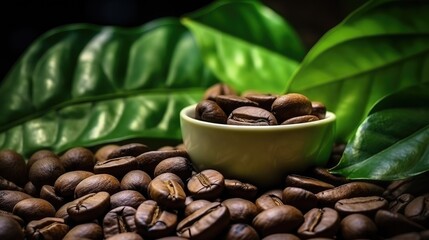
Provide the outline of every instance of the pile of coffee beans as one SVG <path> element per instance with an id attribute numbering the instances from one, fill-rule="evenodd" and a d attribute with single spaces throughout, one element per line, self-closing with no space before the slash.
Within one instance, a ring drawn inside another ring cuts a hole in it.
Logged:
<path id="1" fill-rule="evenodd" d="M 286 175 L 284 182 L 269 189 L 260 189 L 257 185 L 243 182 L 238 179 L 225 178 L 222 173 L 212 169 L 197 171 L 192 167 L 192 162 L 183 146 L 165 147 L 153 150 L 140 142 L 121 145 L 107 145 L 93 151 L 82 147 L 72 148 L 59 156 L 48 150 L 36 151 L 26 162 L 20 154 L 10 150 L 0 150 L 0 236 L 1 240 L 38 239 L 190 239 L 290 239 L 429 239 L 429 178 L 427 174 L 405 180 L 388 183 L 382 182 L 349 181 L 341 177 L 332 175 L 326 169 L 315 168 L 302 173 Z M 332 156 L 337 159 L 343 148 L 336 146 Z"/>
<path id="2" fill-rule="evenodd" d="M 231 88 L 224 84 L 216 84 L 209 88 L 206 92 L 203 100 L 196 105 L 195 112 L 195 118 L 204 121 L 215 123 L 234 125 L 259 126 L 280 125 L 302 123 L 316 121 L 325 118 L 326 112 L 326 108 L 323 103 L 310 101 L 306 96 L 298 93 L 292 93 L 276 96 L 277 95 L 247 92 L 240 96 Z"/>

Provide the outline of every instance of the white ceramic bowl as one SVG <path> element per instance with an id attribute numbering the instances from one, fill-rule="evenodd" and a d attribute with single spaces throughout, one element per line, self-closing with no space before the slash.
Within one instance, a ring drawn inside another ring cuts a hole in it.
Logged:
<path id="1" fill-rule="evenodd" d="M 287 173 L 302 171 L 311 166 L 322 166 L 327 163 L 334 140 L 335 126 L 335 113 L 327 112 L 325 119 L 312 122 L 287 125 L 265 126 L 241 126 L 211 123 L 195 119 L 194 116 L 196 104 L 183 108 L 180 114 L 181 131 L 185 146 L 194 165 L 200 170 L 211 168 L 222 172 L 226 178 L 231 178 L 261 186 L 267 187 L 281 184 Z"/>

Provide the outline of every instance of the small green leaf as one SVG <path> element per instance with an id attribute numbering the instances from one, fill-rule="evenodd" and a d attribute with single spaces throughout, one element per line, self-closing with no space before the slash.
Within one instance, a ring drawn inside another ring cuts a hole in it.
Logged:
<path id="1" fill-rule="evenodd" d="M 304 55 L 304 50 L 295 32 L 281 17 L 262 4 L 256 1 L 218 1 L 205 8 L 186 17 L 182 21 L 193 33 L 200 47 L 205 63 L 220 80 L 234 87 L 237 91 L 254 90 L 276 93 L 283 93 L 287 82 L 292 74 L 296 70 L 298 63 Z"/>
<path id="2" fill-rule="evenodd" d="M 299 92 L 305 94 L 312 100 L 324 102 L 329 110 L 334 111 L 337 115 L 337 141 L 347 141 L 377 100 L 400 89 L 417 84 L 424 81 L 429 81 L 429 26 L 429 2 L 420 0 L 385 0 L 383 1 L 372 1 L 362 7 L 326 34 L 310 51 L 293 77 L 288 88 L 288 92 Z"/>

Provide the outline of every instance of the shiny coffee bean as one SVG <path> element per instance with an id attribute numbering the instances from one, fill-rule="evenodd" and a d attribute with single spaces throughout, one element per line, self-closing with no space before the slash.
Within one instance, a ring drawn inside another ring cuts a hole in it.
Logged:
<path id="1" fill-rule="evenodd" d="M 278 124 L 276 119 L 272 113 L 262 108 L 250 106 L 243 106 L 245 107 L 240 107 L 233 110 L 229 116 L 227 120 L 227 124 L 232 125 L 238 125 L 259 126 L 263 126 L 276 125 Z"/>
<path id="2" fill-rule="evenodd" d="M 27 169 L 25 161 L 23 157 L 18 153 L 12 150 L 0 150 L 0 176 L 20 186 L 24 186 L 27 181 Z"/>
<path id="3" fill-rule="evenodd" d="M 149 151 L 149 147 L 147 145 L 139 143 L 129 143 L 131 144 L 126 144 L 114 149 L 111 153 L 107 155 L 107 159 L 119 158 L 127 156 L 130 156 L 135 157 L 148 151 Z"/>
<path id="4" fill-rule="evenodd" d="M 404 215 L 410 219 L 426 227 L 429 227 L 429 196 L 427 193 L 426 195 L 420 196 L 417 197 L 413 200 L 405 207 L 404 211 Z"/>
<path id="5" fill-rule="evenodd" d="M 183 182 L 185 182 L 191 177 L 193 169 L 192 165 L 189 159 L 182 157 L 171 157 L 173 158 L 168 158 L 161 161 L 156 167 L 154 171 L 154 175 L 155 177 L 161 174 L 169 172 L 175 174 L 179 177 L 180 177 Z"/>
<path id="6" fill-rule="evenodd" d="M 156 176 L 150 183 L 148 187 L 148 195 L 154 200 L 162 207 L 170 209 L 179 209 L 184 208 L 185 204 L 186 194 L 181 184 L 177 181 L 170 179 L 165 180 Z"/>
<path id="7" fill-rule="evenodd" d="M 14 190 L 24 192 L 24 189 L 18 186 L 14 183 L 13 182 L 6 179 L 0 176 L 0 190 Z"/>
<path id="8" fill-rule="evenodd" d="M 38 197 L 40 192 L 40 188 L 35 187 L 34 184 L 30 181 L 26 183 L 24 187 L 24 192 L 34 197 Z"/>
<path id="9" fill-rule="evenodd" d="M 102 240 L 103 238 L 103 233 L 102 229 L 100 225 L 95 223 L 85 223 L 74 226 L 64 237 L 63 240 L 70 240 L 83 239 L 98 240 Z"/>
<path id="10" fill-rule="evenodd" d="M 79 198 L 74 200 L 73 203 L 68 206 L 67 212 L 72 220 L 79 223 L 88 222 L 92 220 L 96 219 L 101 216 L 106 212 L 107 212 L 110 206 L 110 197 L 109 193 L 105 192 L 98 192 L 96 193 L 90 193 Z"/>
<path id="11" fill-rule="evenodd" d="M 55 216 L 56 218 L 60 218 L 64 219 L 66 223 L 72 223 L 73 221 L 70 217 L 67 211 L 68 207 L 74 204 L 74 202 L 72 201 L 70 202 L 68 202 L 63 205 L 56 211 Z"/>
<path id="12" fill-rule="evenodd" d="M 167 211 L 161 208 L 155 201 L 151 200 L 147 200 L 140 205 L 137 210 L 135 216 L 135 223 L 138 231 L 143 237 L 152 238 L 161 238 L 167 236 L 173 232 L 177 223 L 177 216 L 175 213 Z"/>
<path id="13" fill-rule="evenodd" d="M 130 171 L 135 170 L 137 170 L 138 166 L 136 159 L 132 156 L 122 156 L 124 157 L 110 158 L 108 160 L 97 162 L 94 166 L 94 173 L 99 174 L 109 174 L 116 177 L 116 178 L 121 179 L 124 175 Z"/>
<path id="14" fill-rule="evenodd" d="M 31 167 L 28 175 L 30 180 L 36 187 L 40 188 L 44 185 L 51 185 L 53 186 L 57 178 L 61 175 L 65 173 L 65 170 L 58 158 L 50 157 L 46 158 L 43 158 L 35 162 Z"/>
<path id="15" fill-rule="evenodd" d="M 228 84 L 221 83 L 217 83 L 207 89 L 204 94 L 203 99 L 206 100 L 212 100 L 214 101 L 217 96 L 222 95 L 237 95 L 237 94 L 234 89 L 227 85 Z"/>
<path id="16" fill-rule="evenodd" d="M 385 192 L 383 193 L 383 197 L 389 201 L 392 200 L 405 193 L 412 194 L 413 196 L 417 196 L 422 195 L 428 192 L 429 178 L 429 173 L 425 173 L 419 175 L 415 177 L 407 178 L 408 179 L 394 181 L 387 186 Z"/>
<path id="17" fill-rule="evenodd" d="M 299 116 L 311 114 L 312 109 L 311 102 L 307 97 L 301 94 L 295 93 L 290 93 L 288 94 L 282 95 L 276 98 L 272 105 L 271 110 L 274 115 L 277 119 L 278 122 L 283 122 L 288 119 Z"/>
<path id="18" fill-rule="evenodd" d="M 387 208 L 388 203 L 384 198 L 377 196 L 371 196 L 367 197 L 358 197 L 346 199 L 342 199 L 338 201 L 335 205 L 335 209 L 341 213 L 343 214 L 362 213 L 360 214 L 373 215 L 377 210 Z"/>
<path id="19" fill-rule="evenodd" d="M 405 217 L 405 216 L 399 213 L 393 213 L 386 210 L 379 210 L 376 214 L 374 219 L 378 229 L 384 236 L 389 237 L 405 233 L 412 232 L 416 232 L 423 231 L 425 228 L 422 226 Z"/>
<path id="20" fill-rule="evenodd" d="M 33 198 L 30 195 L 19 191 L 7 190 L 0 190 L 0 210 L 9 211 L 7 212 L 12 212 L 13 209 L 16 204 L 22 200 L 30 198 Z"/>
<path id="21" fill-rule="evenodd" d="M 186 217 L 190 215 L 196 211 L 204 207 L 209 205 L 212 202 L 203 199 L 199 199 L 197 200 L 190 202 L 192 203 L 186 204 L 184 211 L 184 216 Z"/>
<path id="22" fill-rule="evenodd" d="M 345 240 L 354 239 L 377 239 L 377 227 L 373 221 L 367 216 L 362 214 L 351 214 L 346 217 L 341 221 L 340 228 L 341 235 Z"/>
<path id="23" fill-rule="evenodd" d="M 219 239 L 230 240 L 259 240 L 259 238 L 258 234 L 254 228 L 247 224 L 241 223 L 237 223 L 229 225 L 225 231 Z"/>
<path id="24" fill-rule="evenodd" d="M 110 204 L 111 209 L 116 208 L 122 206 L 129 206 L 135 209 L 138 208 L 139 205 L 147 199 L 140 193 L 136 191 L 132 190 L 123 190 L 121 191 L 116 193 L 110 196 Z"/>
<path id="25" fill-rule="evenodd" d="M 282 202 L 287 205 L 291 205 L 297 208 L 303 212 L 306 212 L 311 209 L 317 207 L 318 202 L 315 194 L 307 190 L 301 188 L 291 187 L 286 187 L 283 191 L 282 198 Z"/>
<path id="26" fill-rule="evenodd" d="M 295 124 L 311 122 L 319 120 L 320 119 L 316 117 L 318 116 L 310 115 L 301 115 L 303 116 L 299 116 L 291 118 L 290 118 L 281 123 L 281 125 L 286 125 Z"/>
<path id="27" fill-rule="evenodd" d="M 280 194 L 270 193 L 266 193 L 262 195 L 258 198 L 256 199 L 255 204 L 260 212 L 274 207 L 284 205 L 282 199 L 281 191 L 280 189 Z"/>
<path id="28" fill-rule="evenodd" d="M 41 189 L 40 194 L 40 198 L 48 201 L 49 202 L 57 209 L 63 205 L 65 201 L 63 197 L 57 195 L 55 191 L 53 186 L 48 185 L 44 185 Z"/>
<path id="29" fill-rule="evenodd" d="M 220 196 L 224 188 L 224 179 L 223 175 L 219 172 L 215 170 L 210 169 L 206 169 L 201 172 L 194 175 L 190 178 L 187 184 L 188 190 L 193 198 L 198 199 L 214 199 Z"/>
<path id="30" fill-rule="evenodd" d="M 60 156 L 60 159 L 62 164 L 67 172 L 77 170 L 89 171 L 93 171 L 93 169 L 95 162 L 95 158 L 93 153 L 88 149 L 81 147 L 76 147 L 70 149 Z"/>
<path id="31" fill-rule="evenodd" d="M 115 150 L 120 147 L 119 145 L 111 144 L 103 146 L 96 151 L 94 155 L 95 159 L 96 162 L 103 161 L 107 160 L 109 155 L 110 154 Z"/>
<path id="32" fill-rule="evenodd" d="M 25 222 L 29 222 L 34 220 L 38 220 L 47 217 L 54 217 L 54 216 L 56 212 L 54 206 L 47 201 L 39 198 L 29 198 L 22 200 L 15 205 L 13 209 L 13 214 L 14 214 L 22 218 Z"/>
<path id="33" fill-rule="evenodd" d="M 223 201 L 222 204 L 228 208 L 230 215 L 230 219 L 232 223 L 250 223 L 253 219 L 259 212 L 255 204 L 252 202 L 248 200 L 239 198 L 231 198 Z"/>
<path id="34" fill-rule="evenodd" d="M 304 218 L 302 213 L 296 208 L 292 206 L 288 205 L 281 205 L 263 211 L 258 214 L 253 220 L 252 225 L 257 231 L 261 236 L 266 236 L 271 234 L 280 233 L 290 233 L 294 231 L 304 222 Z"/>
<path id="35" fill-rule="evenodd" d="M 269 94 L 259 94 L 253 93 L 255 94 L 246 94 L 242 96 L 252 101 L 257 103 L 259 107 L 264 109 L 268 111 L 271 111 L 271 107 L 273 102 L 274 102 L 277 97 L 273 95 Z"/>
<path id="36" fill-rule="evenodd" d="M 25 223 L 23 219 L 16 215 L 11 212 L 6 211 L 2 210 L 0 210 L 0 217 L 7 217 L 11 218 L 17 222 L 20 224 L 18 225 L 25 226 Z"/>
<path id="37" fill-rule="evenodd" d="M 279 233 L 275 234 L 272 234 L 264 237 L 262 240 L 300 240 L 300 238 L 292 234 L 288 233 Z M 321 240 L 324 240 L 324 238 L 317 238 L 317 239 Z M 315 239 L 313 240 L 317 240 L 316 239 L 315 237 Z"/>
<path id="38" fill-rule="evenodd" d="M 227 116 L 235 109 L 240 108 L 238 107 L 250 106 L 257 107 L 258 105 L 257 103 L 250 100 L 244 97 L 242 97 L 234 95 L 220 95 L 215 98 L 215 101 L 221 108 L 226 114 Z"/>
<path id="39" fill-rule="evenodd" d="M 337 211 L 333 209 L 329 208 L 313 208 L 304 215 L 304 222 L 299 228 L 297 232 L 299 236 L 306 239 L 309 238 L 321 237 L 334 238 L 337 231 L 340 226 L 340 217 Z"/>
<path id="40" fill-rule="evenodd" d="M 229 224 L 230 216 L 228 208 L 217 202 L 209 205 L 198 210 L 192 214 L 182 220 L 177 226 L 176 232 L 178 236 L 186 238 L 190 238 L 198 240 L 205 240 L 214 239 L 224 231 Z"/>
<path id="41" fill-rule="evenodd" d="M 233 198 L 241 198 L 249 200 L 254 200 L 258 192 L 258 188 L 254 185 L 248 183 L 244 183 L 238 180 L 232 179 L 225 179 L 224 182 L 225 185 L 224 190 L 228 197 Z"/>
<path id="42" fill-rule="evenodd" d="M 180 177 L 179 177 L 175 174 L 167 172 L 168 173 L 163 173 L 157 176 L 156 178 L 165 182 L 170 181 L 174 181 L 178 183 L 183 189 L 185 189 L 185 185 L 183 181 L 182 181 Z"/>
<path id="43" fill-rule="evenodd" d="M 91 176 L 83 180 L 76 186 L 74 195 L 76 199 L 77 198 L 81 197 L 90 193 L 95 193 L 103 191 L 110 193 L 108 194 L 113 194 L 119 191 L 120 191 L 120 183 L 117 178 L 111 175 L 107 174 L 97 174 L 92 176 Z"/>
<path id="44" fill-rule="evenodd" d="M 22 230 L 20 225 L 16 221 L 11 218 L 2 216 L 0 216 L 0 239 L 5 240 L 24 240 L 24 233 Z"/>
<path id="45" fill-rule="evenodd" d="M 122 190 L 134 190 L 139 192 L 146 196 L 147 196 L 148 185 L 152 179 L 146 172 L 139 170 L 133 170 L 124 175 L 124 176 L 121 181 L 120 185 Z"/>
<path id="46" fill-rule="evenodd" d="M 405 193 L 390 201 L 389 203 L 388 210 L 392 212 L 403 213 L 403 211 L 410 201 L 411 202 L 414 198 L 415 197 L 410 194 Z"/>
<path id="47" fill-rule="evenodd" d="M 127 233 L 122 233 L 112 236 L 108 238 L 105 239 L 107 240 L 143 240 L 143 239 L 139 234 L 132 232 L 125 232 Z"/>
<path id="48" fill-rule="evenodd" d="M 27 171 L 29 171 L 33 163 L 40 159 L 49 157 L 58 158 L 58 156 L 53 152 L 49 150 L 45 150 L 43 149 L 35 152 L 31 155 L 27 162 Z"/>
<path id="49" fill-rule="evenodd" d="M 136 211 L 134 208 L 127 206 L 122 206 L 113 209 L 108 212 L 104 217 L 103 222 L 103 227 L 104 237 L 107 238 L 111 237 L 117 234 L 128 232 L 136 232 L 135 218 L 134 218 Z"/>
<path id="50" fill-rule="evenodd" d="M 25 230 L 25 234 L 27 237 L 27 239 L 36 240 L 42 239 L 46 240 L 51 239 L 63 239 L 63 238 L 69 230 L 69 227 L 62 218 L 47 217 L 42 219 L 29 222 Z"/>
<path id="51" fill-rule="evenodd" d="M 225 124 L 227 120 L 227 116 L 226 114 L 217 103 L 211 100 L 204 100 L 200 102 L 196 105 L 195 112 L 195 117 L 196 119 L 208 122 L 215 123 Z"/>
<path id="52" fill-rule="evenodd" d="M 76 186 L 82 181 L 87 178 L 94 175 L 94 173 L 86 171 L 78 170 L 74 171 L 72 171 L 65 173 L 58 177 L 54 184 L 54 188 L 56 193 L 63 197 L 73 197 Z"/>
<path id="53" fill-rule="evenodd" d="M 342 176 L 334 175 L 329 172 L 326 168 L 317 167 L 313 169 L 312 170 L 312 174 L 315 178 L 325 182 L 334 186 L 337 186 L 351 182 L 349 180 Z M 342 151 L 341 150 L 339 154 L 342 155 Z"/>
<path id="54" fill-rule="evenodd" d="M 316 116 L 320 119 L 324 119 L 326 116 L 326 107 L 323 103 L 314 101 L 312 103 L 311 101 L 312 108 L 311 115 L 315 115 Z"/>
<path id="55" fill-rule="evenodd" d="M 159 163 L 163 160 L 173 157 L 181 157 L 190 158 L 185 150 L 166 150 L 164 151 L 152 151 L 146 152 L 136 157 L 136 161 L 138 162 L 139 168 L 139 169 L 144 171 L 150 175 L 151 176 L 153 176 L 154 170 Z"/>
<path id="56" fill-rule="evenodd" d="M 314 178 L 292 174 L 287 176 L 285 181 L 286 185 L 285 186 L 302 188 L 309 191 L 313 193 L 317 193 L 326 190 L 334 188 L 334 186 L 330 184 Z"/>

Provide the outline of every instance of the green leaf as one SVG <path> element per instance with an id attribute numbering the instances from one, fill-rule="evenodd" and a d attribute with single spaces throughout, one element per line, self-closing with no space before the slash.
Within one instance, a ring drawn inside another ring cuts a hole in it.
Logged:
<path id="1" fill-rule="evenodd" d="M 337 141 L 347 141 L 365 117 L 375 102 L 381 98 L 400 89 L 417 84 L 424 81 L 429 81 L 429 26 L 429 2 L 416 0 L 385 0 L 383 1 L 372 1 L 362 7 L 326 34 L 310 51 L 294 75 L 288 88 L 288 92 L 299 92 L 305 94 L 312 100 L 324 102 L 329 110 L 334 111 L 337 115 Z"/>
<path id="2" fill-rule="evenodd" d="M 345 175 L 349 179 L 367 179 L 390 180 L 406 178 L 416 175 L 429 170 L 429 94 L 429 83 L 425 83 L 417 86 L 407 88 L 394 94 L 388 96 L 379 101 L 371 111 L 371 113 L 360 126 L 354 136 L 348 144 L 338 165 L 331 170 L 333 173 Z"/>
<path id="3" fill-rule="evenodd" d="M 136 28 L 128 29 L 87 25 L 75 25 L 58 28 L 45 34 L 35 41 L 11 70 L 0 87 L 0 148 L 10 148 L 27 155 L 38 149 L 49 148 L 59 152 L 73 146 L 92 146 L 98 144 L 131 138 L 143 138 L 180 139 L 179 113 L 180 109 L 199 100 L 207 87 L 218 81 L 205 66 L 193 37 L 179 21 L 174 19 L 161 19 Z"/>
<path id="4" fill-rule="evenodd" d="M 302 58 L 304 54 L 302 45 L 293 29 L 277 14 L 262 4 L 256 1 L 217 1 L 205 8 L 186 17 L 182 21 L 193 33 L 200 47 L 205 63 L 220 80 L 232 86 L 239 91 L 243 91 L 252 89 L 264 92 L 279 93 L 284 93 L 286 84 L 292 74 L 296 70 L 298 63 Z"/>

